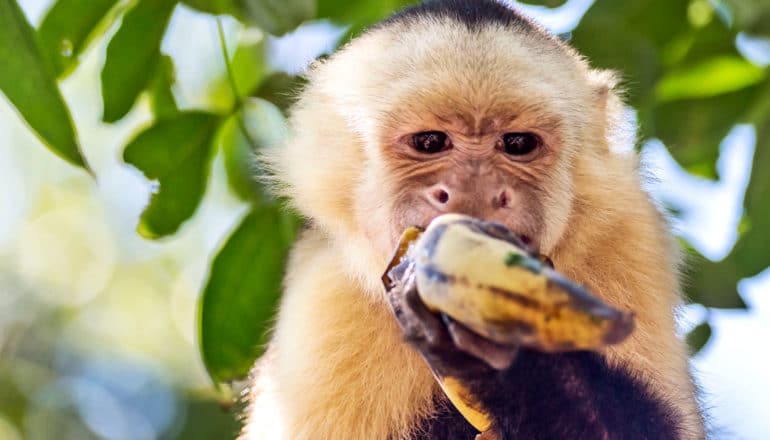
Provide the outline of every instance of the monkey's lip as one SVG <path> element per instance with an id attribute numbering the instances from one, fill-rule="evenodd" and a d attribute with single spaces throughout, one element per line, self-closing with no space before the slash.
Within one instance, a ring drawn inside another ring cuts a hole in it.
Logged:
<path id="1" fill-rule="evenodd" d="M 527 248 L 528 250 L 534 254 L 540 254 L 540 249 L 539 242 L 535 240 L 529 235 L 512 232 L 517 235 Z"/>

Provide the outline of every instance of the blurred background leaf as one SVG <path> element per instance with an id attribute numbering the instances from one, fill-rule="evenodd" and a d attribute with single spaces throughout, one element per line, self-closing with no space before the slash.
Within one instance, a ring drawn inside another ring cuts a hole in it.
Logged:
<path id="1" fill-rule="evenodd" d="M 87 45 L 90 38 L 100 26 L 109 12 L 119 0 L 58 0 L 47 13 L 38 30 L 39 37 L 43 50 L 52 62 L 57 76 L 63 75 L 77 63 L 78 58 Z"/>
<path id="2" fill-rule="evenodd" d="M 260 28 L 271 34 L 279 36 L 293 30 L 305 21 L 315 17 L 316 7 L 316 2 L 313 0 L 237 0 L 237 4 L 244 12 L 244 16 L 255 25 Z"/>
<path id="3" fill-rule="evenodd" d="M 223 158 L 230 186 L 237 195 L 244 199 L 258 202 L 265 200 L 264 191 L 260 183 L 254 176 L 258 174 L 256 166 L 256 156 L 259 149 L 264 148 L 277 148 L 284 134 L 285 126 L 285 121 L 281 112 L 275 105 L 268 101 L 257 98 L 251 98 L 244 103 L 240 111 L 234 115 L 223 124 L 219 138 L 223 153 Z"/>
<path id="4" fill-rule="evenodd" d="M 712 331 L 708 322 L 704 322 L 696 327 L 687 334 L 687 341 L 692 354 L 698 353 L 707 344 L 711 337 Z"/>
<path id="5" fill-rule="evenodd" d="M 738 27 L 752 33 L 770 35 L 770 4 L 763 0 L 724 0 L 716 3 L 727 7 L 732 18 Z"/>
<path id="6" fill-rule="evenodd" d="M 240 11 L 238 6 L 236 0 L 182 0 L 182 3 L 202 12 L 218 15 L 223 14 L 228 14 L 241 19 Z"/>
<path id="7" fill-rule="evenodd" d="M 148 91 L 150 96 L 152 112 L 156 119 L 164 119 L 176 116 L 179 110 L 172 89 L 175 79 L 174 67 L 172 58 L 167 55 L 162 55 L 157 65 L 157 71 L 153 74 Z"/>
<path id="8" fill-rule="evenodd" d="M 70 114 L 59 91 L 51 65 L 40 52 L 36 34 L 27 21 L 23 13 L 14 0 L 0 0 L 0 57 L 3 61 L 3 65 L 0 69 L 0 89 L 34 131 L 52 151 L 74 165 L 87 167 L 80 152 Z"/>
<path id="9" fill-rule="evenodd" d="M 544 6 L 553 8 L 561 6 L 565 4 L 567 0 L 526 0 L 521 2 L 523 3 Z"/>
<path id="10" fill-rule="evenodd" d="M 291 104 L 293 104 L 306 81 L 302 76 L 290 75 L 284 72 L 276 72 L 266 77 L 259 85 L 258 89 L 254 91 L 253 96 L 262 98 L 274 104 L 286 115 Z"/>
<path id="11" fill-rule="evenodd" d="M 215 381 L 224 382 L 240 379 L 246 376 L 257 356 L 261 354 L 267 342 L 265 337 L 279 298 L 284 260 L 294 236 L 296 221 L 276 204 L 261 204 L 253 207 L 214 259 L 209 278 L 203 293 L 199 314 L 200 341 L 203 359 L 207 369 Z"/>
<path id="12" fill-rule="evenodd" d="M 661 78 L 656 87 L 656 99 L 660 102 L 665 102 L 691 98 L 704 98 L 716 96 L 743 89 L 756 84 L 763 80 L 766 74 L 765 70 L 738 56 L 721 56 L 710 58 L 688 68 L 675 70 L 668 72 Z"/>
<path id="13" fill-rule="evenodd" d="M 315 17 L 316 5 L 316 0 L 181 0 L 184 4 L 203 12 L 214 14 L 225 14 L 230 15 L 273 35 L 280 36 L 295 29 L 302 23 Z"/>
<path id="14" fill-rule="evenodd" d="M 347 41 L 350 37 L 358 34 L 367 26 L 385 18 L 393 12 L 417 2 L 416 0 L 361 0 L 353 2 L 342 0 L 318 0 L 318 17 L 323 18 L 327 18 L 337 23 L 349 26 L 347 36 L 342 39 L 343 42 Z"/>
<path id="15" fill-rule="evenodd" d="M 182 112 L 175 117 L 160 120 L 142 132 L 126 146 L 123 156 L 125 161 L 141 170 L 147 178 L 157 180 L 160 186 L 142 215 L 137 230 L 141 235 L 150 238 L 157 238 L 172 234 L 193 214 L 201 199 L 206 185 L 212 151 L 211 142 L 219 120 L 219 116 L 201 112 Z"/>
<path id="16" fill-rule="evenodd" d="M 139 0 L 137 4 L 126 13 L 119 29 L 110 42 L 101 76 L 104 107 L 103 122 L 114 122 L 125 116 L 132 107 L 138 96 L 148 85 L 161 59 L 160 44 L 169 19 L 176 4 L 176 0 Z"/>

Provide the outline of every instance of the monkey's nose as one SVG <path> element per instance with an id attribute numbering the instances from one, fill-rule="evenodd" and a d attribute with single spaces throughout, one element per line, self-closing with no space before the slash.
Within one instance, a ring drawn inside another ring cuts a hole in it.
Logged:
<path id="1" fill-rule="evenodd" d="M 432 201 L 440 206 L 448 205 L 449 199 L 450 198 L 448 190 L 445 188 L 440 186 L 432 189 L 431 192 L 430 197 Z"/>
<path id="2" fill-rule="evenodd" d="M 509 208 L 512 198 L 508 190 L 504 189 L 496 191 L 485 188 L 477 191 L 467 191 L 452 189 L 442 184 L 438 184 L 431 187 L 427 190 L 426 196 L 429 202 L 438 210 L 444 212 L 457 212 L 481 218 L 487 215 L 491 215 L 495 210 Z"/>
<path id="3" fill-rule="evenodd" d="M 507 190 L 503 189 L 500 193 L 493 198 L 492 202 L 493 208 L 508 208 L 510 203 L 511 197 Z"/>

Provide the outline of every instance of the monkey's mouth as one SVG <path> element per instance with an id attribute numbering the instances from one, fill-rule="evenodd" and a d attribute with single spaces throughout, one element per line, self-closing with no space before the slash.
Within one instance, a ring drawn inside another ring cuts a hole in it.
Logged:
<path id="1" fill-rule="evenodd" d="M 513 244 L 526 251 L 534 258 L 536 258 L 549 267 L 554 268 L 552 260 L 547 256 L 540 253 L 539 243 L 532 239 L 531 235 L 519 233 L 513 231 L 503 224 L 492 221 L 483 220 L 480 222 L 472 222 L 467 225 L 473 228 L 484 228 L 481 232 L 487 235 Z M 415 225 L 405 228 L 396 242 L 396 248 L 384 273 L 381 278 L 387 290 L 393 287 L 393 281 L 390 272 L 396 269 L 399 264 L 411 245 L 416 242 L 429 225 L 435 218 L 421 225 Z"/>
<path id="2" fill-rule="evenodd" d="M 532 253 L 539 254 L 539 246 L 529 235 L 523 234 L 514 234 L 517 235 L 526 248 Z"/>
<path id="3" fill-rule="evenodd" d="M 491 235 L 506 241 L 510 241 L 514 242 L 520 247 L 527 250 L 534 255 L 540 255 L 540 245 L 539 240 L 534 239 L 531 234 L 519 232 L 503 224 L 490 220 L 480 218 L 481 221 L 488 225 L 489 231 L 484 231 Z M 433 220 L 432 218 L 430 220 L 419 225 L 413 225 L 417 228 L 424 231 Z"/>

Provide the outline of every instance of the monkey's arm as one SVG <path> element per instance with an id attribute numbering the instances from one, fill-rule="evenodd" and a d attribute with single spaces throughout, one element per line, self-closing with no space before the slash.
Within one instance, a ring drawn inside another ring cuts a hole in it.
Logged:
<path id="1" fill-rule="evenodd" d="M 557 354 L 547 354 L 530 350 L 519 349 L 509 367 L 497 371 L 487 363 L 459 348 L 457 335 L 467 331 L 453 322 L 444 320 L 427 310 L 413 289 L 393 305 L 410 344 L 418 350 L 437 374 L 457 378 L 493 420 L 492 434 L 503 440 L 516 439 L 648 439 L 663 440 L 680 438 L 679 420 L 673 407 L 653 394 L 645 383 L 625 367 L 611 367 L 600 354 L 585 351 Z M 431 439 L 472 439 L 477 431 L 447 401 L 437 416 L 424 422 L 425 437 Z M 466 339 L 465 345 L 476 344 L 476 356 L 503 358 L 507 357 L 505 348 L 486 344 L 481 340 L 470 341 Z M 405 292 L 391 292 L 391 297 L 401 294 Z"/>

